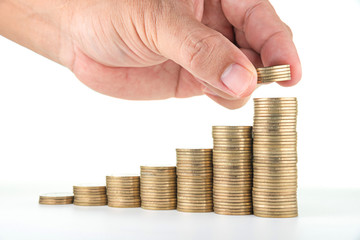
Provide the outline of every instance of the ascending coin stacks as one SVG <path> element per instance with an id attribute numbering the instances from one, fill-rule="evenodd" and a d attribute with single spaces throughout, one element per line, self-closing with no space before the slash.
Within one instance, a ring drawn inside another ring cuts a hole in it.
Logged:
<path id="1" fill-rule="evenodd" d="M 166 167 L 141 166 L 140 182 L 140 186 L 141 206 L 143 209 L 154 210 L 167 210 L 176 209 L 177 204 L 177 200 L 176 179 L 176 166 Z"/>
<path id="2" fill-rule="evenodd" d="M 140 199 L 140 176 L 106 176 L 107 195 L 108 201 L 108 207 L 127 208 L 131 208 L 140 207 L 141 202 Z"/>
<path id="3" fill-rule="evenodd" d="M 252 126 L 213 126 L 213 132 L 212 132 L 214 144 L 213 149 L 213 192 L 214 212 L 218 214 L 235 215 L 245 215 L 252 214 L 252 196 L 251 192 L 252 186 Z"/>
<path id="4" fill-rule="evenodd" d="M 262 217 L 294 217 L 298 215 L 297 202 L 297 134 L 296 130 L 297 108 L 297 102 L 296 98 L 254 98 L 255 110 L 253 132 L 253 166 L 254 170 L 253 187 L 253 201 L 254 215 Z"/>
<path id="5" fill-rule="evenodd" d="M 212 149 L 176 149 L 177 157 L 177 210 L 184 212 L 213 212 L 212 183 L 213 170 L 212 165 Z"/>
<path id="6" fill-rule="evenodd" d="M 77 186 L 73 186 L 74 200 L 74 205 L 83 206 L 100 206 L 105 205 L 107 204 L 106 187 L 107 186 L 95 185 L 75 185 Z"/>

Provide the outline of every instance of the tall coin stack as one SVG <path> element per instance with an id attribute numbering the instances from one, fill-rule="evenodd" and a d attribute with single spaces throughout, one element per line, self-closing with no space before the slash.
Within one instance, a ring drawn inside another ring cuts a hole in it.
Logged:
<path id="1" fill-rule="evenodd" d="M 76 185 L 78 186 L 73 186 L 74 200 L 74 205 L 85 206 L 99 206 L 106 205 L 107 203 L 106 188 L 105 186 L 93 185 Z"/>
<path id="2" fill-rule="evenodd" d="M 177 157 L 177 210 L 184 212 L 213 212 L 212 183 L 213 179 L 212 178 L 213 173 L 212 162 L 212 149 L 176 149 Z"/>
<path id="3" fill-rule="evenodd" d="M 213 200 L 215 213 L 230 215 L 245 215 L 252 214 L 252 196 L 251 192 L 252 186 L 252 126 L 213 126 L 212 131 L 214 144 L 213 151 Z"/>
<path id="4" fill-rule="evenodd" d="M 127 208 L 131 208 L 140 207 L 141 202 L 140 199 L 140 176 L 106 176 L 107 195 L 108 201 L 108 206 L 110 207 Z"/>
<path id="5" fill-rule="evenodd" d="M 254 147 L 253 158 L 254 175 L 253 182 L 253 201 L 254 215 L 262 217 L 295 217 L 298 215 L 297 202 L 297 136 L 296 128 L 297 114 L 297 98 L 254 98 L 255 110 L 253 132 L 253 149 Z"/>
<path id="6" fill-rule="evenodd" d="M 176 167 L 165 167 L 141 166 L 140 185 L 141 206 L 143 209 L 154 210 L 169 210 L 176 209 L 177 204 L 177 200 L 176 193 L 177 195 L 176 184 Z"/>

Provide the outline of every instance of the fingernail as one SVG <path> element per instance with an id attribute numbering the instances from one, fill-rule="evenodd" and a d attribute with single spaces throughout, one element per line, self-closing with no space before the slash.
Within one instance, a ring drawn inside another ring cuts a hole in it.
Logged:
<path id="1" fill-rule="evenodd" d="M 249 87 L 252 82 L 256 80 L 253 79 L 256 77 L 253 73 L 241 66 L 237 64 L 231 64 L 230 66 L 226 68 L 221 77 L 222 82 L 237 96 L 244 94 Z"/>

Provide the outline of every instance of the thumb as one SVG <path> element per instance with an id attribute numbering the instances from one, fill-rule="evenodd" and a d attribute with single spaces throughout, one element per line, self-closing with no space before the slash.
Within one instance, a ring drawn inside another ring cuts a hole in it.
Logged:
<path id="1" fill-rule="evenodd" d="M 215 88 L 234 97 L 239 98 L 248 96 L 255 90 L 257 82 L 257 76 L 255 68 L 249 60 L 241 51 L 241 50 L 220 33 L 204 25 L 191 16 L 181 16 L 181 18 L 174 20 L 174 18 L 164 26 L 157 29 L 158 50 L 165 57 L 174 61 L 190 72 L 191 74 Z"/>

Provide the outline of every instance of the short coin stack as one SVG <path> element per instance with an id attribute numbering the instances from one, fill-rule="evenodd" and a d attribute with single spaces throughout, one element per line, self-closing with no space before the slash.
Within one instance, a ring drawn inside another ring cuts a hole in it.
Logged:
<path id="1" fill-rule="evenodd" d="M 298 215 L 297 202 L 297 134 L 296 130 L 297 112 L 297 98 L 254 98 L 255 110 L 253 132 L 253 153 L 254 157 L 253 164 L 254 169 L 253 188 L 253 199 L 254 215 L 262 217 L 294 217 Z"/>
<path id="2" fill-rule="evenodd" d="M 79 185 L 73 186 L 74 196 L 74 204 L 80 206 L 100 206 L 105 205 L 107 204 L 106 187 L 107 186 L 105 186 L 89 184 L 87 185 Z"/>
<path id="3" fill-rule="evenodd" d="M 177 210 L 184 212 L 213 212 L 212 183 L 213 179 L 212 177 L 213 173 L 212 162 L 212 149 L 176 149 L 177 157 Z"/>
<path id="4" fill-rule="evenodd" d="M 140 207 L 141 203 L 140 198 L 140 176 L 106 176 L 107 195 L 108 203 L 108 207 L 127 208 L 131 208 Z"/>
<path id="5" fill-rule="evenodd" d="M 252 126 L 213 126 L 212 131 L 214 144 L 213 153 L 213 191 L 214 211 L 219 214 L 234 215 L 245 215 L 252 214 L 252 198 L 251 194 L 252 184 Z"/>
<path id="6" fill-rule="evenodd" d="M 176 167 L 173 166 L 169 167 L 165 167 L 141 166 L 140 185 L 141 206 L 143 209 L 154 210 L 169 210 L 176 209 L 177 203 L 176 192 L 177 194 L 176 185 Z"/>
<path id="7" fill-rule="evenodd" d="M 54 205 L 72 204 L 74 199 L 74 195 L 71 193 L 46 193 L 48 194 L 44 194 L 40 195 L 39 200 L 39 204 Z"/>
<path id="8" fill-rule="evenodd" d="M 263 83 L 267 83 L 285 81 L 291 80 L 291 74 L 290 65 L 277 65 L 279 66 L 274 66 L 261 68 L 257 68 L 258 80 L 259 84 Z"/>

